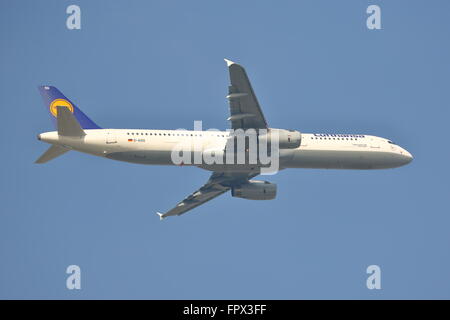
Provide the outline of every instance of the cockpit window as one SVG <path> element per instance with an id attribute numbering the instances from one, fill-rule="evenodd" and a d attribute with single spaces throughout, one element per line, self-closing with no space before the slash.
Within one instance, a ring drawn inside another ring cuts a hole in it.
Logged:
<path id="1" fill-rule="evenodd" d="M 395 144 L 394 145 L 396 144 L 392 141 L 388 141 L 390 140 L 386 141 L 391 144 Z"/>

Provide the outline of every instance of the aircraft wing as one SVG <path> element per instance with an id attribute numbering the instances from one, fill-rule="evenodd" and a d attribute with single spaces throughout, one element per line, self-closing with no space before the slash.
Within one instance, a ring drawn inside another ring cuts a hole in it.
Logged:
<path id="1" fill-rule="evenodd" d="M 267 123 L 262 112 L 247 75 L 245 69 L 241 66 L 229 60 L 225 59 L 229 68 L 230 80 L 229 93 L 227 97 L 229 101 L 230 115 L 228 119 L 231 123 L 232 129 L 268 129 Z M 247 181 L 260 173 L 249 171 L 247 172 L 213 172 L 206 184 L 177 204 L 175 207 L 164 213 L 157 212 L 161 220 L 169 216 L 180 215 L 196 207 L 201 205 L 230 190 L 233 186 L 248 182 Z"/>
<path id="2" fill-rule="evenodd" d="M 262 112 L 257 99 L 247 75 L 245 69 L 241 66 L 232 61 L 225 59 L 229 70 L 230 80 L 229 93 L 227 97 L 229 101 L 230 115 L 228 119 L 231 123 L 232 129 L 243 129 L 245 130 L 250 128 L 259 129 L 267 129 L 268 125 Z"/>
<path id="3" fill-rule="evenodd" d="M 180 202 L 172 209 L 164 213 L 157 212 L 161 220 L 169 216 L 180 215 L 196 207 L 201 205 L 230 190 L 233 185 L 235 185 L 246 182 L 251 178 L 257 175 L 257 173 L 236 173 L 214 172 L 209 179 L 206 184 Z"/>

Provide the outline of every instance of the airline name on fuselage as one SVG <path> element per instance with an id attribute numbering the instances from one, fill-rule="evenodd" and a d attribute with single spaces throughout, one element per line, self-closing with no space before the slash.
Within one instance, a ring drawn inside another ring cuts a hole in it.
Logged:
<path id="1" fill-rule="evenodd" d="M 366 135 L 352 134 L 316 134 L 315 132 L 314 136 L 319 137 L 349 137 L 360 138 L 364 138 L 365 136 Z"/>

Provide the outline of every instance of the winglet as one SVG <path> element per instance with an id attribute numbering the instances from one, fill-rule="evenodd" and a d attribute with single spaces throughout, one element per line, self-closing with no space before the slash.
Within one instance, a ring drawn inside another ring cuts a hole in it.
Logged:
<path id="1" fill-rule="evenodd" d="M 227 64 L 228 68 L 229 67 L 234 64 L 236 63 L 230 60 L 225 58 L 224 60 Z"/>
<path id="2" fill-rule="evenodd" d="M 163 213 L 157 212 L 156 212 L 160 219 L 161 220 L 163 220 L 165 217 Z"/>

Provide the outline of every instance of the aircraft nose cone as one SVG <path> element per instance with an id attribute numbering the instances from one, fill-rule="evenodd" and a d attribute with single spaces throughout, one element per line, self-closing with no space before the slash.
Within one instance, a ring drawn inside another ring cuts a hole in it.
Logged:
<path id="1" fill-rule="evenodd" d="M 403 148 L 402 153 L 405 163 L 406 164 L 410 163 L 413 159 L 413 157 L 411 153 L 404 149 Z"/>
<path id="2" fill-rule="evenodd" d="M 408 162 L 411 162 L 414 158 L 411 153 L 408 152 L 407 158 L 408 156 Z"/>
<path id="3" fill-rule="evenodd" d="M 41 135 L 39 134 L 38 133 L 37 138 L 40 142 L 41 138 Z"/>

